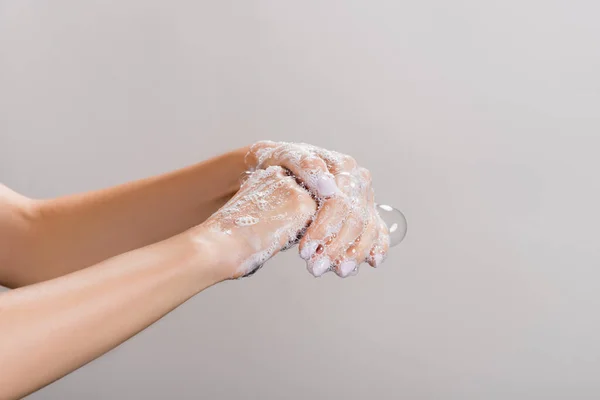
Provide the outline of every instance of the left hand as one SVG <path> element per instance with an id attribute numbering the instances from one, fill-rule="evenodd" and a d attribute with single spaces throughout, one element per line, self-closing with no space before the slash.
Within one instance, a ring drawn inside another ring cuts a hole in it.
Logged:
<path id="1" fill-rule="evenodd" d="M 246 180 L 233 198 L 199 227 L 200 234 L 195 236 L 199 242 L 208 237 L 215 239 L 216 246 L 225 249 L 220 255 L 222 262 L 219 268 L 218 275 L 226 279 L 237 278 L 252 274 L 264 263 L 282 249 L 294 244 L 311 219 L 316 209 L 316 204 L 310 194 L 299 185 L 293 177 L 288 176 L 284 168 L 273 166 L 266 169 L 258 171 Z"/>
<path id="2" fill-rule="evenodd" d="M 246 158 L 246 163 L 250 170 L 263 169 L 276 165 L 289 169 L 295 176 L 319 202 L 319 207 L 315 218 L 300 242 L 299 250 L 301 257 L 307 261 L 307 269 L 315 276 L 319 276 L 332 269 L 343 278 L 358 272 L 358 265 L 365 261 L 374 267 L 380 265 L 386 257 L 389 247 L 389 234 L 388 229 L 376 210 L 370 172 L 361 166 L 350 156 L 302 143 L 298 144 L 294 143 L 262 141 L 251 146 Z"/>

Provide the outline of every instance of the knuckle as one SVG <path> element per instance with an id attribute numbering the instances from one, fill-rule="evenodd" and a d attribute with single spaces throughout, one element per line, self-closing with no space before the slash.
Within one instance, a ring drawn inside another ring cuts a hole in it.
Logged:
<path id="1" fill-rule="evenodd" d="M 261 147 L 272 146 L 276 143 L 270 140 L 259 140 L 261 141 L 257 141 L 253 146 L 257 146 Z"/>
<path id="2" fill-rule="evenodd" d="M 298 208 L 301 214 L 313 214 L 316 210 L 316 205 L 315 203 L 310 196 L 305 195 L 302 195 L 298 196 Z"/>
<path id="3" fill-rule="evenodd" d="M 351 156 L 347 155 L 343 155 L 342 159 L 344 167 L 348 169 L 352 169 L 356 167 L 357 165 L 357 163 L 355 159 Z"/>
<path id="4" fill-rule="evenodd" d="M 314 171 L 321 170 L 325 168 L 326 170 L 325 163 L 319 158 L 311 155 L 305 157 L 301 159 L 299 165 L 301 169 L 305 170 Z"/>
<path id="5" fill-rule="evenodd" d="M 268 148 L 273 146 L 273 142 L 262 140 L 264 141 L 259 141 L 252 144 L 249 149 L 249 152 L 254 154 L 257 153 L 261 152 Z"/>
<path id="6" fill-rule="evenodd" d="M 263 147 L 263 146 L 262 142 L 255 142 L 250 146 L 249 151 L 250 153 L 254 153 L 256 152 Z"/>
<path id="7" fill-rule="evenodd" d="M 315 162 L 314 164 L 314 159 L 311 157 L 305 157 L 301 159 L 299 163 L 299 167 L 304 170 L 309 170 L 314 168 Z"/>
<path id="8" fill-rule="evenodd" d="M 371 172 L 367 169 L 363 167 L 359 167 L 359 172 L 362 178 L 369 182 L 372 180 L 372 176 Z"/>
<path id="9" fill-rule="evenodd" d="M 272 157 L 278 160 L 282 159 L 285 157 L 286 153 L 286 149 L 283 147 L 278 147 L 274 149 L 273 148 Z"/>
<path id="10" fill-rule="evenodd" d="M 294 178 L 288 175 L 286 175 L 283 169 L 282 169 L 278 171 L 278 173 L 283 184 L 289 191 L 295 191 L 300 188 L 298 188 L 296 182 Z"/>

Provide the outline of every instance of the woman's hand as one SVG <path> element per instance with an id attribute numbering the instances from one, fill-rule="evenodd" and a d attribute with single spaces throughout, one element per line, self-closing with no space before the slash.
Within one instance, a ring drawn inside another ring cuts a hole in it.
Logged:
<path id="1" fill-rule="evenodd" d="M 342 278 L 357 273 L 359 263 L 366 261 L 375 268 L 385 259 L 389 246 L 389 235 L 387 227 L 376 211 L 370 173 L 367 169 L 360 167 L 352 157 L 306 144 L 262 141 L 251 146 L 245 162 L 251 171 L 265 169 L 274 166 L 281 166 L 292 172 L 295 176 L 319 202 L 316 217 L 306 232 L 300 243 L 300 256 L 307 261 L 308 270 L 316 277 L 332 269 Z"/>
<path id="2" fill-rule="evenodd" d="M 316 204 L 311 195 L 280 167 L 273 166 L 257 171 L 244 182 L 236 195 L 226 204 L 201 225 L 196 237 L 197 240 L 215 239 L 224 262 L 221 264 L 219 273 L 222 279 L 237 278 L 254 273 L 264 263 L 282 249 L 295 244 L 303 231 L 312 219 L 316 210 Z"/>

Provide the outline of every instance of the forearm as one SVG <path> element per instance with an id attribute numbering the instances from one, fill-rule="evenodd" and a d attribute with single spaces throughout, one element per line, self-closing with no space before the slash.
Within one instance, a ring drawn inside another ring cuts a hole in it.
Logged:
<path id="1" fill-rule="evenodd" d="M 203 241 L 192 241 L 188 232 L 168 240 L 112 258 L 94 266 L 48 281 L 0 294 L 0 399 L 19 398 L 69 373 L 118 345 L 160 318 L 200 291 L 220 280 L 219 267 L 213 254 L 217 248 L 204 233 L 197 234 Z M 220 263 L 228 262 L 220 256 Z"/>
<path id="2" fill-rule="evenodd" d="M 243 148 L 189 167 L 166 174 L 98 191 L 37 202 L 36 217 L 27 237 L 26 252 L 21 252 L 10 269 L 10 275 L 3 279 L 3 283 L 12 287 L 17 287 L 53 278 L 94 264 L 109 257 L 168 238 L 202 222 L 228 200 L 239 187 L 239 176 L 245 170 L 244 159 L 247 150 Z"/>

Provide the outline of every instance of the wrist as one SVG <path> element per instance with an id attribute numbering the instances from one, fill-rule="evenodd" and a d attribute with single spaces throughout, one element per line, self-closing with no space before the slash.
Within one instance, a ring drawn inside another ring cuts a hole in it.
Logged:
<path id="1" fill-rule="evenodd" d="M 232 236 L 225 233 L 213 230 L 204 224 L 202 224 L 182 233 L 184 240 L 189 247 L 194 261 L 195 268 L 213 284 L 230 279 L 235 275 L 235 272 L 243 259 L 243 254 L 240 254 L 240 246 Z"/>

